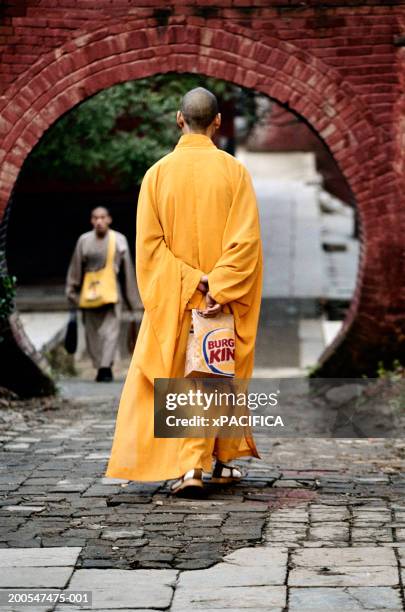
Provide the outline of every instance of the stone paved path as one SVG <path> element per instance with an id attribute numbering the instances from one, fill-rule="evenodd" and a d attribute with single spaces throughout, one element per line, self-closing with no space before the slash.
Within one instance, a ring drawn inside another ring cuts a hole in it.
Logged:
<path id="1" fill-rule="evenodd" d="M 64 384 L 70 398 L 0 408 L 0 495 L 0 589 L 29 587 L 93 591 L 93 610 L 168 610 L 175 612 L 194 610 L 273 610 L 284 611 L 319 610 L 405 610 L 403 584 L 405 575 L 405 450 L 402 439 L 330 440 L 318 438 L 270 438 L 260 433 L 257 438 L 262 460 L 250 459 L 247 479 L 229 489 L 208 487 L 206 497 L 200 500 L 170 499 L 167 483 L 146 484 L 102 478 L 112 441 L 119 385 Z M 60 604 L 56 607 L 10 607 L 10 610 L 71 610 L 80 608 Z"/>

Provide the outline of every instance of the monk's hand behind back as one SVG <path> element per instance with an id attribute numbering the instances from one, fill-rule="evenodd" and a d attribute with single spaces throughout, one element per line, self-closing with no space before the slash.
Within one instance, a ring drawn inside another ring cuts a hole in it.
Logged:
<path id="1" fill-rule="evenodd" d="M 199 285 L 198 283 L 197 289 L 203 293 L 206 294 L 208 290 L 208 277 L 207 275 L 203 275 L 200 280 Z"/>
<path id="2" fill-rule="evenodd" d="M 207 306 L 205 310 L 197 310 L 198 314 L 204 317 L 215 317 L 222 309 L 222 305 L 215 301 L 211 295 L 208 290 L 205 297 L 206 301 Z"/>

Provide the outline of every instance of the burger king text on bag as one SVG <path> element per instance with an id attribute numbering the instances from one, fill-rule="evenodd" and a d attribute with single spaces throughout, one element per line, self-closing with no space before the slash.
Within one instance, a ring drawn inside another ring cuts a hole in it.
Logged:
<path id="1" fill-rule="evenodd" d="M 211 318 L 206 318 L 198 314 L 197 309 L 192 309 L 192 322 L 187 345 L 184 377 L 190 378 L 197 377 L 235 377 L 235 342 L 234 319 L 232 314 L 221 313 Z"/>

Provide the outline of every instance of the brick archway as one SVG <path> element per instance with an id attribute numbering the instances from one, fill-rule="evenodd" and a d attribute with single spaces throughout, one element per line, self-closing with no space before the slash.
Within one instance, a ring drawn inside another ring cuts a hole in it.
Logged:
<path id="1" fill-rule="evenodd" d="M 120 82 L 145 77 L 164 72 L 196 72 L 230 81 L 269 95 L 306 119 L 326 143 L 337 161 L 356 198 L 363 235 L 363 239 L 356 291 L 341 332 L 321 358 L 322 374 L 329 375 L 372 372 L 377 354 L 392 353 L 393 344 L 398 348 L 398 338 L 405 337 L 405 326 L 400 317 L 399 298 L 393 291 L 392 281 L 397 278 L 403 250 L 398 231 L 391 231 L 400 223 L 403 227 L 403 218 L 395 199 L 398 190 L 390 163 L 383 158 L 382 144 L 386 145 L 388 135 L 374 124 L 372 113 L 339 73 L 294 45 L 267 37 L 256 37 L 254 32 L 230 23 L 220 28 L 189 25 L 185 23 L 147 28 L 142 20 L 119 21 L 83 34 L 44 56 L 12 84 L 0 101 L 0 127 L 3 137 L 0 153 L 0 211 L 4 210 L 10 193 L 24 160 L 48 127 L 74 106 L 100 90 Z M 399 257 L 388 270 L 384 267 L 385 243 L 378 217 L 381 213 L 393 238 L 389 246 Z M 374 326 L 370 336 L 370 324 Z"/>

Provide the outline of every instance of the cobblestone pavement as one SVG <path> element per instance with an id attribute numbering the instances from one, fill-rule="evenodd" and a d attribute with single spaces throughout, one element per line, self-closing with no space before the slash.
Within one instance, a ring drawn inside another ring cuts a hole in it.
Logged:
<path id="1" fill-rule="evenodd" d="M 171 499 L 167 483 L 142 483 L 102 478 L 111 446 L 119 386 L 86 384 L 76 386 L 69 400 L 62 398 L 0 407 L 0 467 L 0 588 L 46 588 L 93 591 L 93 610 L 170 610 L 174 612 L 193 610 L 276 610 L 283 611 L 320 610 L 405 610 L 403 586 L 405 575 L 405 449 L 402 439 L 374 439 L 270 438 L 259 433 L 257 440 L 262 460 L 252 459 L 240 463 L 248 467 L 248 477 L 232 488 L 207 487 L 207 495 L 201 500 Z M 10 606 L 9 610 L 71 610 L 80 608 L 60 605 L 34 608 Z"/>

